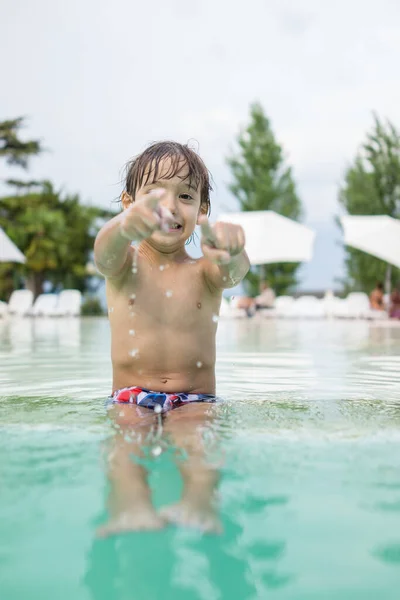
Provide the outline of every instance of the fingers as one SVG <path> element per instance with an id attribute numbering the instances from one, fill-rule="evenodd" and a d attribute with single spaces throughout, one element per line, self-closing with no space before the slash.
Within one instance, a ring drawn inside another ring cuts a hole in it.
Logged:
<path id="1" fill-rule="evenodd" d="M 161 200 L 165 193 L 165 190 L 159 188 L 151 191 L 150 193 L 146 194 L 137 200 L 151 210 L 155 210 L 158 207 Z"/>
<path id="2" fill-rule="evenodd" d="M 231 260 L 231 255 L 227 251 L 209 247 L 210 246 L 202 246 L 203 253 L 205 258 L 216 264 L 228 264 Z"/>
<path id="3" fill-rule="evenodd" d="M 206 215 L 202 215 L 198 220 L 198 224 L 200 225 L 201 229 L 202 236 L 204 240 L 204 241 L 209 242 L 213 244 L 216 240 L 215 235 L 213 229 L 210 224 Z"/>
<path id="4" fill-rule="evenodd" d="M 207 217 L 200 217 L 198 222 L 201 227 L 203 240 L 203 244 L 211 248 L 222 250 L 232 256 L 236 255 L 244 249 L 245 241 L 245 235 L 242 227 L 241 226 L 228 223 L 219 222 L 212 226 L 209 223 Z"/>
<path id="5" fill-rule="evenodd" d="M 162 189 L 156 189 L 147 194 L 138 196 L 135 202 L 131 204 L 127 209 L 122 220 L 122 228 L 123 234 L 130 239 L 142 240 L 150 237 L 155 230 L 161 230 L 168 231 L 170 226 L 174 220 L 173 216 L 169 210 L 160 204 L 166 191 Z"/>
<path id="6" fill-rule="evenodd" d="M 169 228 L 174 222 L 175 221 L 174 217 L 170 211 L 170 210 L 165 207 L 161 205 L 157 207 L 156 212 L 159 217 L 160 217 L 160 227 L 163 231 L 167 231 L 168 233 Z"/>
<path id="7" fill-rule="evenodd" d="M 161 221 L 161 217 L 153 211 L 141 208 L 138 212 L 136 205 L 132 205 L 132 207 L 127 210 L 123 216 L 121 224 L 122 230 L 127 237 L 133 240 L 135 239 L 140 240 L 149 237 L 155 229 L 160 228 Z"/>

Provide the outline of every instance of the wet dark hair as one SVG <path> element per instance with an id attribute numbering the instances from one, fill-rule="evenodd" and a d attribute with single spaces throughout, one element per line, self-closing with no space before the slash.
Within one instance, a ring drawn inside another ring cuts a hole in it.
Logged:
<path id="1" fill-rule="evenodd" d="M 200 157 L 191 147 L 172 141 L 164 141 L 151 144 L 146 150 L 128 162 L 126 166 L 125 191 L 133 200 L 138 189 L 142 186 L 156 181 L 160 178 L 169 179 L 179 175 L 187 166 L 189 174 L 183 179 L 188 181 L 189 186 L 200 188 L 201 211 L 206 214 L 210 214 L 211 175 Z M 166 158 L 170 158 L 170 166 L 165 172 L 161 172 L 160 167 L 162 162 Z"/>

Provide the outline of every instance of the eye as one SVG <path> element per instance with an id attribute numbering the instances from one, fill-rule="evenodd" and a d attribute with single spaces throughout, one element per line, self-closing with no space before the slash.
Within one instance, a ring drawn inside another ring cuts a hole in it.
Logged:
<path id="1" fill-rule="evenodd" d="M 183 199 L 184 200 L 188 201 L 193 200 L 193 198 L 190 194 L 184 193 L 182 195 L 181 193 L 179 197 Z"/>

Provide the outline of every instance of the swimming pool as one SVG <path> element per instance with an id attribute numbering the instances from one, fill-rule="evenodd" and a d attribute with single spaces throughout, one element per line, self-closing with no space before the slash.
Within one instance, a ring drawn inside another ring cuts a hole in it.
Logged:
<path id="1" fill-rule="evenodd" d="M 102 540 L 95 537 L 95 529 L 105 518 L 106 488 L 102 457 L 104 441 L 111 433 L 104 414 L 104 399 L 110 389 L 109 337 L 107 319 L 23 320 L 0 322 L 0 596 L 2 600 L 64 599 L 179 600 L 259 599 L 334 600 L 399 599 L 400 577 L 400 328 L 365 322 L 264 321 L 252 319 L 219 322 L 217 375 L 218 393 L 226 399 L 212 428 L 224 458 L 220 491 L 220 508 L 224 529 L 222 536 L 205 536 L 189 531 L 170 527 L 159 532 L 130 534 Z M 178 496 L 180 481 L 168 451 L 151 461 L 151 482 L 158 506 Z"/>

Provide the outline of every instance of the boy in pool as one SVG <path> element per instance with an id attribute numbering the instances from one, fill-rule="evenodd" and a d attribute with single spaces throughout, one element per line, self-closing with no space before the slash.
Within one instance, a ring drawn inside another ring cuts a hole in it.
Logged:
<path id="1" fill-rule="evenodd" d="M 208 171 L 199 156 L 187 146 L 172 142 L 160 142 L 152 145 L 128 165 L 125 190 L 122 194 L 123 211 L 103 226 L 95 241 L 95 261 L 98 269 L 105 277 L 112 343 L 113 391 L 110 400 L 110 413 L 121 431 L 131 430 L 142 431 L 154 421 L 153 411 L 163 413 L 164 431 L 171 436 L 175 444 L 185 450 L 188 458 L 180 467 L 184 483 L 182 501 L 158 514 L 152 506 L 144 468 L 128 456 L 133 452 L 140 453 L 139 441 L 135 451 L 122 434 L 113 451 L 110 471 L 111 489 L 111 521 L 100 531 L 104 535 L 125 530 L 160 528 L 168 521 L 198 527 L 206 531 L 216 530 L 219 524 L 212 504 L 218 476 L 205 462 L 198 433 L 199 427 L 207 423 L 211 403 L 215 401 L 215 340 L 218 316 L 223 289 L 235 286 L 242 280 L 250 266 L 244 249 L 245 239 L 243 229 L 239 226 L 227 223 L 208 224 L 211 188 Z M 194 261 L 186 252 L 185 244 L 192 235 L 196 224 L 201 225 L 203 257 Z"/>

